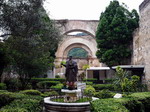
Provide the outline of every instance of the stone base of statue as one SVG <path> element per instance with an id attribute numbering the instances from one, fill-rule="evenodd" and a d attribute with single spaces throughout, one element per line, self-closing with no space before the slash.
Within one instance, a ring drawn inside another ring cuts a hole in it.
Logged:
<path id="1" fill-rule="evenodd" d="M 69 89 L 61 89 L 61 92 L 65 93 L 64 103 L 65 102 L 74 102 L 80 98 L 81 90 L 82 89 L 67 90 Z"/>

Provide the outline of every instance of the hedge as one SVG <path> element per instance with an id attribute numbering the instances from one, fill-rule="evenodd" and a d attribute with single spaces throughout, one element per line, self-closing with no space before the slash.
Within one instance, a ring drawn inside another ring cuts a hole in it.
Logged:
<path id="1" fill-rule="evenodd" d="M 32 78 L 30 82 L 32 86 L 33 90 L 34 89 L 40 88 L 37 86 L 37 83 L 45 81 L 58 81 L 62 83 L 66 81 L 65 80 L 64 78 Z M 43 87 L 42 86 L 42 88 L 43 88 Z"/>
<path id="2" fill-rule="evenodd" d="M 96 90 L 100 90 L 107 89 L 113 91 L 114 91 L 114 85 L 110 84 L 94 84 L 96 85 L 92 85 Z"/>
<path id="3" fill-rule="evenodd" d="M 28 95 L 41 95 L 42 93 L 40 91 L 36 90 L 23 90 L 25 91 L 20 91 L 20 93 Z"/>
<path id="4" fill-rule="evenodd" d="M 54 86 L 61 83 L 59 82 L 61 81 L 42 81 L 37 83 L 37 87 L 41 89 L 48 89 L 52 86 Z"/>
<path id="5" fill-rule="evenodd" d="M 33 78 L 32 77 L 31 82 L 35 82 L 38 83 L 36 82 L 47 81 L 57 81 L 64 82 L 66 80 L 63 78 Z"/>
<path id="6" fill-rule="evenodd" d="M 6 92 L 2 92 L 1 94 L 0 92 L 0 112 L 41 112 L 42 109 L 41 102 L 43 99 L 41 96 L 25 95 L 26 94 L 16 93 Z"/>
<path id="7" fill-rule="evenodd" d="M 134 93 L 128 96 L 128 97 L 117 99 L 113 98 L 105 99 L 94 100 L 96 101 L 91 102 L 91 111 L 96 112 L 149 112 L 150 108 L 150 92 L 142 92 L 140 93 Z"/>
<path id="8" fill-rule="evenodd" d="M 6 84 L 4 83 L 0 83 L 0 90 L 6 90 L 7 88 Z"/>

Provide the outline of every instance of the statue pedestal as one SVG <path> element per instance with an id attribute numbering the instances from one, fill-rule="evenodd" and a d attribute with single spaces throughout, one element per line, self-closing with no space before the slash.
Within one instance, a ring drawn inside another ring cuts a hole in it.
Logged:
<path id="1" fill-rule="evenodd" d="M 74 102 L 79 99 L 79 95 L 81 94 L 81 89 L 70 90 L 66 89 L 61 89 L 61 92 L 65 93 L 64 103 L 65 102 Z"/>

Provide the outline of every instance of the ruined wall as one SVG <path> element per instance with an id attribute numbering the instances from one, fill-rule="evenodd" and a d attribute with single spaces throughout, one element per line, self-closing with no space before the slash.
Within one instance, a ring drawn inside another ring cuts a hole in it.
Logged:
<path id="1" fill-rule="evenodd" d="M 144 69 L 145 74 L 145 78 L 147 81 L 150 80 L 150 0 L 144 0 L 139 7 L 140 11 L 140 23 L 139 21 L 140 26 L 135 33 L 133 41 L 133 58 L 132 63 L 136 65 L 138 64 L 141 65 L 145 65 L 145 71 Z"/>

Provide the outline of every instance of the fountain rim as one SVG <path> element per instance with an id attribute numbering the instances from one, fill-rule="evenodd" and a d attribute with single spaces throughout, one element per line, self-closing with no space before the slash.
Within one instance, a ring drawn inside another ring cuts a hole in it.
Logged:
<path id="1" fill-rule="evenodd" d="M 69 103 L 59 102 L 55 102 L 50 100 L 51 97 L 45 97 L 44 99 L 44 103 L 53 105 L 57 105 L 61 106 L 59 105 L 66 106 L 64 105 L 68 106 L 66 105 L 73 106 L 81 106 L 85 105 L 86 106 L 90 105 L 90 102 L 86 102 L 78 103 Z M 93 98 L 92 97 L 92 99 L 93 99 Z"/>

